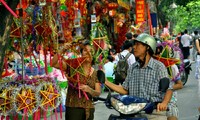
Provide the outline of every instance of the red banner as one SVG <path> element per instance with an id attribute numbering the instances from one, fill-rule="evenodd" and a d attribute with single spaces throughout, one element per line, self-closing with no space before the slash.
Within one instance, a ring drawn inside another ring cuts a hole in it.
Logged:
<path id="1" fill-rule="evenodd" d="M 145 21 L 145 1 L 143 0 L 135 0 L 136 6 L 136 24 L 137 24 L 141 23 Z"/>

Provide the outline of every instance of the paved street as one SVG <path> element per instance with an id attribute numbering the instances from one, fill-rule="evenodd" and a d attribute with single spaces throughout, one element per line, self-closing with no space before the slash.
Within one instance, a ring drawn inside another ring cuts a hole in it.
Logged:
<path id="1" fill-rule="evenodd" d="M 193 70 L 192 69 L 191 73 L 189 77 L 189 80 L 184 87 L 184 88 L 178 91 L 178 105 L 180 112 L 180 116 L 179 120 L 198 120 L 198 110 L 197 110 L 200 105 L 199 100 L 200 102 L 200 95 L 199 97 L 200 87 L 199 89 L 200 84 L 195 78 L 194 76 L 195 72 L 195 62 L 192 66 Z M 108 118 L 111 113 L 114 114 L 116 113 L 117 115 L 117 112 L 113 110 L 107 109 L 103 103 L 98 103 L 97 105 L 96 103 L 95 120 L 104 120 L 108 119 Z M 102 96 L 105 96 L 106 94 L 107 93 L 103 93 Z"/>

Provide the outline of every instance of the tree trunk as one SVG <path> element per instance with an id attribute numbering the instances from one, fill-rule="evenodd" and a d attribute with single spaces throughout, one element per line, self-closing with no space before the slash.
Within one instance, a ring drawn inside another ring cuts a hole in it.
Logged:
<path id="1" fill-rule="evenodd" d="M 9 44 L 8 45 L 9 41 L 9 38 L 11 25 L 13 20 L 12 18 L 13 18 L 12 14 L 5 8 L 3 4 L 1 4 L 0 7 L 0 21 L 1 19 L 0 26 L 1 26 L 0 33 L 0 78 L 1 78 L 3 70 L 4 58 L 6 49 L 8 48 Z M 19 0 L 6 0 L 8 6 L 14 11 L 16 10 L 16 7 L 19 2 Z"/>

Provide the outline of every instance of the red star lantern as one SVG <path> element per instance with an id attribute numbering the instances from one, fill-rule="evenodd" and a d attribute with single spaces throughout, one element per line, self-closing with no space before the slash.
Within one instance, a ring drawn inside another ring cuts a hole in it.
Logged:
<path id="1" fill-rule="evenodd" d="M 166 58 L 158 56 L 155 57 L 155 58 L 160 61 L 167 67 L 169 67 L 173 65 L 178 63 L 180 60 L 173 58 Z"/>

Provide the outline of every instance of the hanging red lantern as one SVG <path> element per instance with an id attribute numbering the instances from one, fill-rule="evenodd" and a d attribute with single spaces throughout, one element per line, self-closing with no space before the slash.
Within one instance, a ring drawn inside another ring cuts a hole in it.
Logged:
<path id="1" fill-rule="evenodd" d="M 118 8 L 118 4 L 114 2 L 111 2 L 110 4 L 109 2 L 107 6 L 109 10 L 115 9 Z"/>

